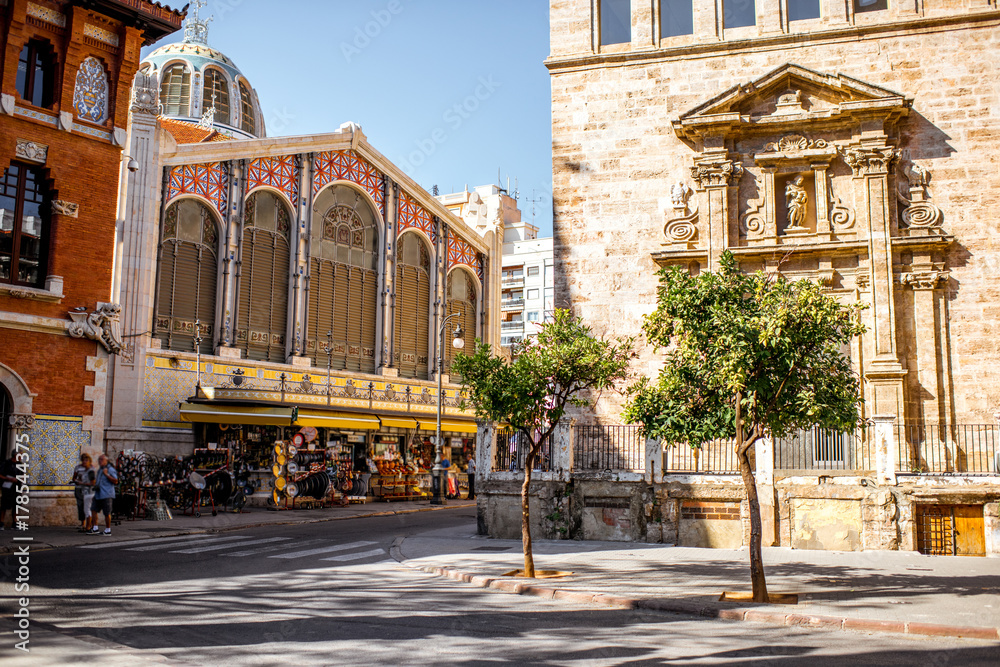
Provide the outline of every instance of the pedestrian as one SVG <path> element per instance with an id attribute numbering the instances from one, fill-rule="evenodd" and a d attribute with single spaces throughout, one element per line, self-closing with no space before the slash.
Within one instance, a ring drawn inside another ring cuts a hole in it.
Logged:
<path id="1" fill-rule="evenodd" d="M 476 463 L 475 456 L 468 458 L 467 470 L 468 482 L 468 499 L 475 499 L 475 485 Z"/>
<path id="2" fill-rule="evenodd" d="M 16 451 L 12 448 L 8 459 L 4 461 L 0 466 L 0 530 L 4 530 L 5 526 L 6 511 L 10 509 L 13 519 L 15 510 L 15 502 L 16 490 L 18 483 L 17 476 L 19 472 L 17 465 Z"/>
<path id="3" fill-rule="evenodd" d="M 103 535 L 111 535 L 111 519 L 113 500 L 115 496 L 115 486 L 118 481 L 117 473 L 113 466 L 109 463 L 108 458 L 105 454 L 101 454 L 98 459 L 98 469 L 96 483 L 96 491 L 92 502 L 91 533 L 96 535 L 100 530 L 98 524 L 97 514 L 103 512 L 105 516 L 105 522 L 106 526 Z"/>
<path id="4" fill-rule="evenodd" d="M 75 486 L 75 495 L 78 511 L 78 519 L 81 523 L 81 531 L 86 532 L 90 530 L 92 513 L 91 508 L 95 492 L 96 478 L 96 472 L 93 468 L 92 460 L 89 454 L 83 453 L 80 458 L 81 463 L 74 468 L 72 482 Z"/>

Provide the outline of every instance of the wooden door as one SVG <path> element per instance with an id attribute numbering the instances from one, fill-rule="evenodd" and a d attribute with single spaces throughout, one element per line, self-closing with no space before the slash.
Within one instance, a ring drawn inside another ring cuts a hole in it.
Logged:
<path id="1" fill-rule="evenodd" d="M 985 538 L 983 505 L 958 505 L 953 508 L 955 524 L 955 535 L 956 555 L 973 556 L 985 556 Z"/>
<path id="2" fill-rule="evenodd" d="M 932 555 L 985 556 L 985 539 L 983 505 L 941 505 L 921 504 L 916 506 L 917 530 L 917 546 L 920 553 Z"/>

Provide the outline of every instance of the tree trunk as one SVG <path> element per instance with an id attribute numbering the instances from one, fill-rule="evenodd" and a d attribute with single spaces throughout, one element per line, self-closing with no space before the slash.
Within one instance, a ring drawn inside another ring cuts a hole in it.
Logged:
<path id="1" fill-rule="evenodd" d="M 532 469 L 535 457 L 535 448 L 532 446 L 525 461 L 524 478 L 521 491 L 522 529 L 522 544 L 524 561 L 523 576 L 534 579 L 535 573 L 532 550 L 532 545 L 530 524 L 529 493 Z"/>
<path id="2" fill-rule="evenodd" d="M 765 603 L 769 602 L 762 556 L 762 527 L 759 501 L 754 474 L 750 466 L 748 454 L 750 448 L 755 445 L 756 437 L 748 444 L 744 446 L 743 435 L 743 426 L 741 416 L 741 403 L 742 395 L 738 392 L 736 403 L 736 450 L 740 471 L 747 495 L 750 518 L 750 540 L 749 551 L 753 601 Z"/>

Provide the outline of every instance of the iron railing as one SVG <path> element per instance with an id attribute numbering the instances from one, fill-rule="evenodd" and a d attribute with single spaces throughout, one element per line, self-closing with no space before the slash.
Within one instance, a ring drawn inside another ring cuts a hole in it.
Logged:
<path id="1" fill-rule="evenodd" d="M 853 431 L 841 431 L 817 428 L 801 430 L 781 438 L 776 438 L 774 442 L 774 470 L 821 471 L 844 471 L 864 473 L 875 472 L 875 458 L 873 448 L 873 429 L 869 427 L 859 428 Z"/>
<path id="2" fill-rule="evenodd" d="M 638 425 L 578 425 L 573 427 L 574 463 L 574 470 L 603 470 L 641 472 L 645 472 L 645 440 L 641 437 Z"/>
<path id="3" fill-rule="evenodd" d="M 685 443 L 681 443 L 667 447 L 663 453 L 663 469 L 665 473 L 731 474 L 739 473 L 739 467 L 735 451 L 735 442 L 731 439 L 715 439 L 701 444 L 698 448 L 692 447 Z"/>
<path id="4" fill-rule="evenodd" d="M 510 427 L 497 429 L 496 456 L 494 470 L 499 471 L 523 471 L 529 448 L 529 443 L 522 433 Z M 552 470 L 551 439 L 542 446 L 532 470 L 541 471 L 548 471 Z"/>
<path id="5" fill-rule="evenodd" d="M 954 424 L 936 425 L 903 424 L 895 426 L 899 458 L 899 472 L 918 474 L 970 475 L 1000 474 L 1000 427 L 990 424 Z"/>

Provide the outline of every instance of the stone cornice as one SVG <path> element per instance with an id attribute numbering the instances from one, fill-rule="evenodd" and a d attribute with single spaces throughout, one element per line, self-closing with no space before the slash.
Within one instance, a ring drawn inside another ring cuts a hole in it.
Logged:
<path id="1" fill-rule="evenodd" d="M 556 74 L 601 67 L 647 64 L 652 62 L 735 55 L 788 46 L 820 45 L 841 42 L 854 42 L 868 35 L 877 34 L 882 38 L 898 37 L 917 30 L 922 32 L 974 23 L 1000 25 L 1000 10 L 992 9 L 973 14 L 913 19 L 884 24 L 857 26 L 847 26 L 809 33 L 791 33 L 740 40 L 715 41 L 669 48 L 660 48 L 614 53 L 597 54 L 593 53 L 548 58 L 544 63 L 552 75 Z"/>
<path id="2" fill-rule="evenodd" d="M 70 320 L 53 318 L 5 311 L 0 311 L 0 328 L 13 329 L 46 333 L 65 334 L 70 324 Z"/>

